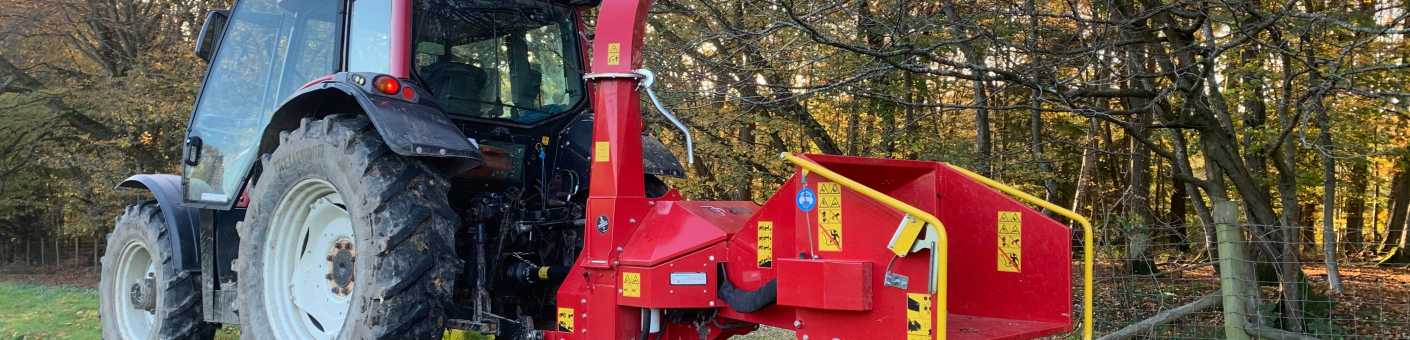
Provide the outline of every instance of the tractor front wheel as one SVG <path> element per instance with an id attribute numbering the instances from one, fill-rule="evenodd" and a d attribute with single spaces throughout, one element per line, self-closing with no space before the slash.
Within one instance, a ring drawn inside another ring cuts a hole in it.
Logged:
<path id="1" fill-rule="evenodd" d="M 460 261 L 455 257 L 453 241 L 457 218 L 447 201 L 448 182 L 433 169 L 420 161 L 390 152 L 364 116 L 336 115 L 317 120 L 304 120 L 296 130 L 282 133 L 279 148 L 262 158 L 262 171 L 249 196 L 251 200 L 246 220 L 238 226 L 241 238 L 238 260 L 241 329 L 243 337 L 257 339 L 419 339 L 439 338 L 444 320 L 443 302 L 448 301 Z"/>
<path id="2" fill-rule="evenodd" d="M 181 271 L 169 257 L 179 256 L 169 242 L 175 242 L 157 202 L 151 201 L 128 206 L 119 218 L 113 231 L 108 237 L 106 251 L 102 259 L 102 268 L 99 285 L 101 322 L 103 338 L 111 340 L 180 339 L 211 339 L 216 328 L 214 324 L 204 323 L 201 312 L 200 287 L 196 273 Z"/>

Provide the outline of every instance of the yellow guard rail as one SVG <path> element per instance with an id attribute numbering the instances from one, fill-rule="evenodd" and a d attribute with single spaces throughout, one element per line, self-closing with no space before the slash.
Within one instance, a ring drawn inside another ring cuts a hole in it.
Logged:
<path id="1" fill-rule="evenodd" d="M 803 159 L 791 153 L 786 152 L 781 154 L 783 158 L 809 172 L 815 173 L 842 186 L 904 213 L 925 222 L 937 237 L 934 253 L 932 259 L 935 270 L 933 279 L 935 299 L 934 306 L 937 316 L 934 327 L 938 338 L 946 338 L 948 307 L 947 292 L 948 264 L 948 237 L 945 227 L 938 219 L 929 213 L 864 185 L 839 174 L 811 161 Z M 905 245 L 908 250 L 911 245 Z"/>
<path id="2" fill-rule="evenodd" d="M 1068 218 L 1082 226 L 1084 247 L 1083 262 L 1083 305 L 1082 318 L 1083 322 L 1082 337 L 1088 340 L 1093 339 L 1093 262 L 1094 258 L 1093 249 L 1094 236 L 1092 226 L 1086 218 L 1072 211 L 1026 193 L 1010 186 L 956 166 L 945 164 L 952 169 L 974 180 L 1014 197 L 1043 208 Z"/>
<path id="3" fill-rule="evenodd" d="M 807 171 L 815 173 L 840 185 L 924 222 L 937 237 L 933 260 L 935 267 L 933 279 L 937 317 L 935 328 L 938 338 L 945 338 L 948 313 L 947 285 L 948 271 L 948 235 L 943 223 L 931 214 L 830 170 L 816 163 L 806 160 L 791 153 L 783 152 L 781 157 Z M 1083 293 L 1082 338 L 1088 340 L 1093 339 L 1093 258 L 1092 247 L 1094 236 L 1090 222 L 1083 216 L 1007 185 L 962 168 L 945 164 L 952 169 L 980 183 L 1019 199 L 1038 206 L 1068 218 L 1082 225 L 1084 234 L 1083 275 Z M 902 228 L 906 229 L 906 219 L 903 217 Z M 915 235 L 911 235 L 908 241 L 913 243 Z"/>

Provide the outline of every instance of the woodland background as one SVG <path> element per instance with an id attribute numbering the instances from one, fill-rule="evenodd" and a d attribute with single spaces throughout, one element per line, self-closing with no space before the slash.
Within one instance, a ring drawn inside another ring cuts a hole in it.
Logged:
<path id="1" fill-rule="evenodd" d="M 776 154 L 791 151 L 945 161 L 973 169 L 1095 218 L 1105 268 L 1115 275 L 1160 275 L 1214 259 L 1210 206 L 1216 201 L 1237 201 L 1264 279 L 1275 289 L 1273 300 L 1307 301 L 1305 289 L 1336 297 L 1341 290 L 1337 264 L 1390 266 L 1389 275 L 1405 275 L 1410 188 L 1410 0 L 1016 0 L 1012 1 L 892 0 L 663 0 L 656 2 L 647 37 L 646 66 L 660 73 L 658 93 L 693 128 L 698 156 L 688 179 L 672 182 L 692 198 L 764 200 L 792 170 Z M 100 240 L 124 205 L 141 196 L 111 189 L 118 181 L 134 173 L 176 173 L 181 139 L 206 65 L 189 52 L 205 11 L 229 6 L 226 0 L 0 0 L 0 250 L 0 262 L 33 262 L 33 240 Z M 679 135 L 657 120 L 648 130 L 679 146 Z M 1300 320 L 1302 303 L 1281 303 L 1279 319 Z M 1316 288 L 1307 285 L 1308 270 L 1315 270 Z M 1279 327 L 1300 330 L 1301 322 L 1283 322 Z"/>

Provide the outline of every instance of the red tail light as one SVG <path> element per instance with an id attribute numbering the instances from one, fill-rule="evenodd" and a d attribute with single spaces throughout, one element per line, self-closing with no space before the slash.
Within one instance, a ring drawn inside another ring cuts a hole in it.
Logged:
<path id="1" fill-rule="evenodd" d="M 398 80 L 392 77 L 384 75 L 375 77 L 373 83 L 375 89 L 379 92 L 388 95 L 397 95 L 402 90 L 402 86 Z"/>

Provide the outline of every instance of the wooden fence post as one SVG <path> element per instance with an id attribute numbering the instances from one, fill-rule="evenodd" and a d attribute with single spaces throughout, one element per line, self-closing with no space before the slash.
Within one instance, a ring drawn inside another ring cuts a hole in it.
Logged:
<path id="1" fill-rule="evenodd" d="M 1238 205 L 1233 202 L 1216 199 L 1214 203 L 1213 216 L 1215 223 L 1219 257 L 1218 262 L 1220 270 L 1220 287 L 1223 303 L 1225 339 L 1242 340 L 1250 339 L 1244 328 L 1247 321 L 1247 313 L 1244 308 L 1246 302 L 1244 284 L 1249 277 L 1244 277 L 1245 271 L 1241 269 L 1246 261 L 1243 246 L 1244 238 L 1238 226 Z"/>

